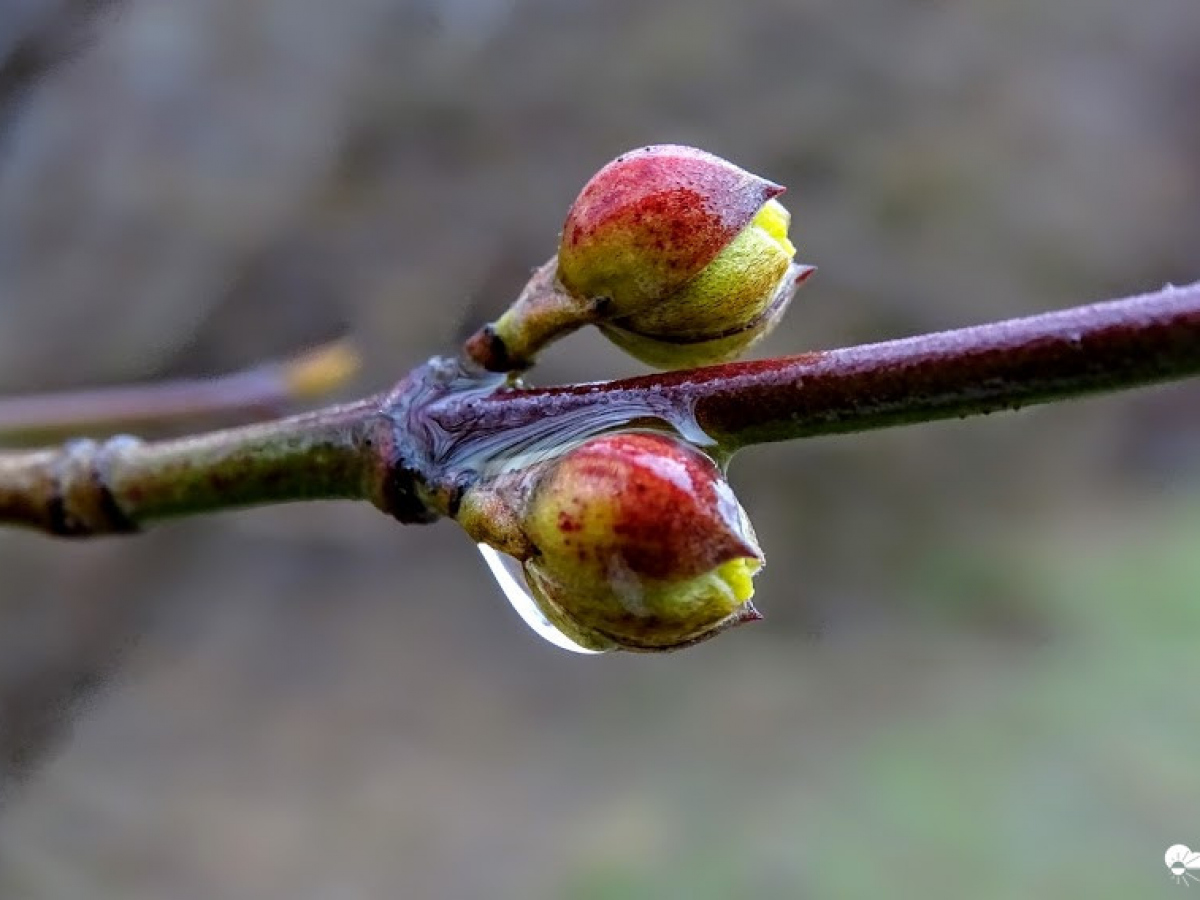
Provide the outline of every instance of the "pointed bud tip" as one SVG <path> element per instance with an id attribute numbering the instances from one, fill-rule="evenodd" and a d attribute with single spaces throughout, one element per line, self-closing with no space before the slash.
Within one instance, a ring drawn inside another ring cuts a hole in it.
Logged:
<path id="1" fill-rule="evenodd" d="M 788 190 L 785 186 L 763 179 L 762 192 L 762 202 L 765 203 L 770 200 L 783 195 Z"/>
<path id="2" fill-rule="evenodd" d="M 802 264 L 795 264 L 793 268 L 794 270 L 793 283 L 798 286 L 802 284 L 810 278 L 817 270 L 816 265 Z"/>
<path id="3" fill-rule="evenodd" d="M 736 624 L 743 624 L 757 621 L 761 621 L 765 618 L 751 602 L 747 601 L 736 614 Z"/>

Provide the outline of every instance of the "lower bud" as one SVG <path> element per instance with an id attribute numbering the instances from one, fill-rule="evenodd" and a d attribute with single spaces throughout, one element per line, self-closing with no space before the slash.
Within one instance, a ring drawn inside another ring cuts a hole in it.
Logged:
<path id="1" fill-rule="evenodd" d="M 761 617 L 748 602 L 753 593 L 753 578 L 764 562 L 748 519 L 716 465 L 697 449 L 666 435 L 639 432 L 604 435 L 581 444 L 551 464 L 528 494 L 522 529 L 532 547 L 524 562 L 526 579 L 542 612 L 554 625 L 580 645 L 594 649 L 670 650 L 701 641 L 731 626 Z"/>

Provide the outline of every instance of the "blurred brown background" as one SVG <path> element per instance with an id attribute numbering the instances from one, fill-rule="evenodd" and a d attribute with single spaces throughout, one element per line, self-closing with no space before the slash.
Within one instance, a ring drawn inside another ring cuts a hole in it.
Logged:
<path id="1" fill-rule="evenodd" d="M 507 607 L 469 543 L 449 525 L 403 529 L 362 505 L 314 503 L 170 524 L 138 539 L 75 544 L 0 532 L 0 896 L 8 900 L 308 898 L 1143 897 L 1174 895 L 1162 854 L 1171 843 L 1200 846 L 1200 464 L 1199 388 L 1186 385 L 1008 415 L 755 449 L 735 461 L 731 476 L 758 529 L 770 565 L 757 583 L 766 622 L 668 658 L 571 656 L 537 640 Z M 836 346 L 1069 305 L 1200 277 L 1200 5 L 1193 0 L 751 2 L 548 0 L 0 0 L 0 390 L 8 392 L 230 370 L 351 330 L 368 358 L 357 392 L 380 388 L 502 307 L 553 246 L 566 206 L 592 171 L 621 150 L 655 141 L 693 142 L 789 186 L 794 240 L 819 271 L 763 354 Z M 536 376 L 543 383 L 637 372 L 637 366 L 586 333 L 553 350 Z"/>

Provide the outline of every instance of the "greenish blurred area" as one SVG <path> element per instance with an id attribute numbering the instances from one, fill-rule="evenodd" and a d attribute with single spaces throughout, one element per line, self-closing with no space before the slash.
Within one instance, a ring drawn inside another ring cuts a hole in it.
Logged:
<path id="1" fill-rule="evenodd" d="M 1200 386 L 1188 384 L 980 419 L 750 449 L 730 469 L 768 558 L 756 596 L 767 620 L 677 655 L 579 658 L 537 641 L 506 606 L 468 542 L 449 525 L 404 529 L 359 504 L 303 504 L 170 524 L 136 539 L 65 544 L 18 532 L 0 534 L 0 890 L 2 900 L 457 898 L 1177 897 L 1163 854 L 1174 843 L 1200 847 Z M 530 0 L 131 0 L 0 0 L 0 392 L 232 370 L 349 331 L 367 358 L 356 393 L 378 389 L 501 309 L 553 247 L 566 207 L 591 171 L 624 149 L 660 140 L 699 144 L 786 185 L 800 257 L 821 267 L 761 354 L 780 354 L 946 328 L 1130 293 L 1200 277 L 1200 6 L 1195 0 L 900 3 Z M 548 353 L 539 384 L 641 371 L 590 333 Z"/>

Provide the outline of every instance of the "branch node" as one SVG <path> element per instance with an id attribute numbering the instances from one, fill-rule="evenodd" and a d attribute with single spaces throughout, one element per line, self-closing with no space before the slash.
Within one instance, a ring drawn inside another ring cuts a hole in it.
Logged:
<path id="1" fill-rule="evenodd" d="M 69 537 L 84 537 L 99 534 L 129 534 L 140 530 L 137 524 L 124 510 L 111 489 L 109 479 L 112 464 L 124 453 L 136 449 L 143 442 L 131 436 L 118 436 L 100 443 L 91 439 L 75 439 L 64 444 L 50 468 L 52 481 L 46 504 L 46 518 L 49 530 L 55 535 Z"/>

